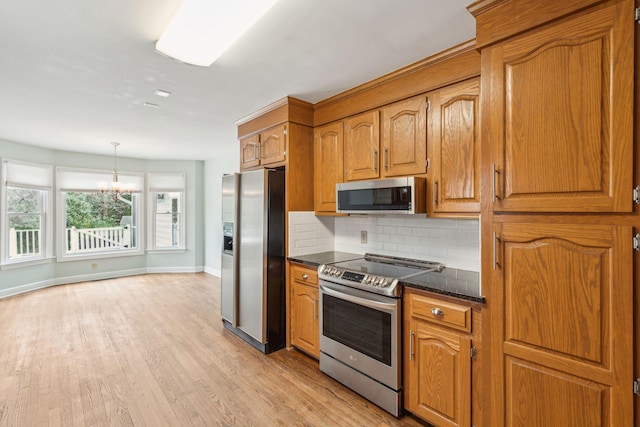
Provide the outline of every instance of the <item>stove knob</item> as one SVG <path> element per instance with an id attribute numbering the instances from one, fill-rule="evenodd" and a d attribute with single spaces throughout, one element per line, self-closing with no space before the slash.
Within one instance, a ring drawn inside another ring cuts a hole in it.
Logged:
<path id="1" fill-rule="evenodd" d="M 368 285 L 369 283 L 370 285 L 372 281 L 372 277 L 370 276 L 366 276 L 364 282 L 364 283 Z"/>

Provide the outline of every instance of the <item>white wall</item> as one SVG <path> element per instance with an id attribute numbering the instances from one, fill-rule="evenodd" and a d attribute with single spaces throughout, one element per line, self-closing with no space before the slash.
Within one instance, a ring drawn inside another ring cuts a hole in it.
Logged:
<path id="1" fill-rule="evenodd" d="M 191 272 L 202 271 L 204 267 L 204 238 L 202 234 L 204 218 L 204 163 L 200 161 L 162 161 L 126 158 L 118 156 L 118 169 L 122 171 L 147 172 L 178 172 L 185 173 L 187 178 L 186 183 L 186 250 L 182 253 L 149 253 L 111 258 L 58 262 L 54 260 L 40 265 L 21 266 L 0 270 L 0 297 L 46 286 L 77 281 L 97 279 L 149 272 Z M 113 157 L 47 149 L 8 141 L 0 140 L 0 158 L 60 166 L 111 170 L 113 163 Z M 52 223 L 56 224 L 55 207 L 51 213 L 54 217 Z M 92 263 L 97 263 L 97 269 L 92 268 Z M 143 210 L 146 219 L 146 205 Z"/>
<path id="2" fill-rule="evenodd" d="M 204 198 L 205 202 L 204 213 L 205 217 L 204 222 L 204 245 L 205 249 L 204 254 L 205 271 L 219 277 L 221 268 L 222 224 L 221 199 L 222 178 L 223 174 L 231 174 L 239 171 L 239 150 L 237 144 L 227 152 L 221 153 L 215 158 L 208 160 L 204 163 L 204 189 L 205 193 Z"/>

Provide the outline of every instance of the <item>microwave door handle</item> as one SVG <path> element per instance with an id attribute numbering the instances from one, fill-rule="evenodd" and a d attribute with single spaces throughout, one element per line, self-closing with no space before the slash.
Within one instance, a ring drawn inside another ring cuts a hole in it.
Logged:
<path id="1" fill-rule="evenodd" d="M 396 304 L 386 303 L 365 299 L 351 295 L 340 292 L 334 290 L 321 285 L 322 291 L 327 294 L 350 302 L 374 309 L 389 312 L 393 312 L 396 308 Z"/>

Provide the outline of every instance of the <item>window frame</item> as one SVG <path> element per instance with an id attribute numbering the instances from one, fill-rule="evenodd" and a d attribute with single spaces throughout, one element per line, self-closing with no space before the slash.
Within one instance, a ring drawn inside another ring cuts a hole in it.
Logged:
<path id="1" fill-rule="evenodd" d="M 48 263 L 54 259 L 53 250 L 53 169 L 51 165 L 0 158 L 0 176 L 2 180 L 0 184 L 0 196 L 1 200 L 0 221 L 0 269 L 4 270 L 19 267 Z M 26 257 L 13 260 L 9 259 L 10 253 L 10 237 L 9 232 L 10 216 L 7 200 L 9 187 L 40 191 L 40 238 L 39 245 L 40 251 L 39 255 Z M 9 182 L 7 177 L 8 171 L 8 163 L 18 168 L 22 166 L 29 168 L 35 168 L 42 169 L 46 182 L 32 183 L 16 181 Z"/>
<path id="2" fill-rule="evenodd" d="M 149 229 L 147 245 L 148 246 L 147 253 L 182 253 L 186 251 L 186 228 L 187 224 L 186 219 L 186 174 L 177 172 L 175 173 L 148 173 L 147 175 L 148 211 L 148 219 Z M 157 247 L 156 242 L 156 225 L 157 204 L 156 202 L 158 193 L 181 193 L 178 209 L 178 215 L 181 220 L 179 230 L 179 245 L 174 247 Z"/>
<path id="3" fill-rule="evenodd" d="M 120 181 L 126 182 L 129 177 L 141 182 L 141 187 L 133 192 L 137 199 L 136 206 L 137 214 L 135 223 L 131 226 L 135 228 L 137 247 L 125 249 L 97 251 L 69 254 L 66 249 L 67 245 L 66 229 L 67 213 L 66 193 L 73 192 L 99 193 L 97 182 L 93 183 L 95 191 L 86 188 L 66 189 L 61 188 L 62 176 L 67 173 L 99 175 L 111 176 L 112 172 L 110 170 L 57 167 L 56 172 L 57 181 L 56 190 L 56 198 L 57 236 L 56 242 L 57 252 L 57 262 L 63 262 L 120 257 L 129 256 L 144 255 L 145 247 L 145 229 L 144 208 L 145 204 L 144 181 L 144 173 L 125 171 L 118 171 Z"/>

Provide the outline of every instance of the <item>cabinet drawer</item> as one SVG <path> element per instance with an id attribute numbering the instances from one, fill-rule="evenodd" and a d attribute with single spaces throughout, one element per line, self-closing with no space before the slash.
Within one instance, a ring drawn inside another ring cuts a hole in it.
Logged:
<path id="1" fill-rule="evenodd" d="M 291 271 L 293 280 L 306 284 L 317 285 L 318 281 L 317 270 L 310 268 L 303 267 L 295 265 L 292 265 Z"/>
<path id="2" fill-rule="evenodd" d="M 411 294 L 410 296 L 411 300 L 412 316 L 420 318 L 439 324 L 467 332 L 471 332 L 471 307 L 464 306 L 442 301 L 440 300 L 419 295 Z"/>

